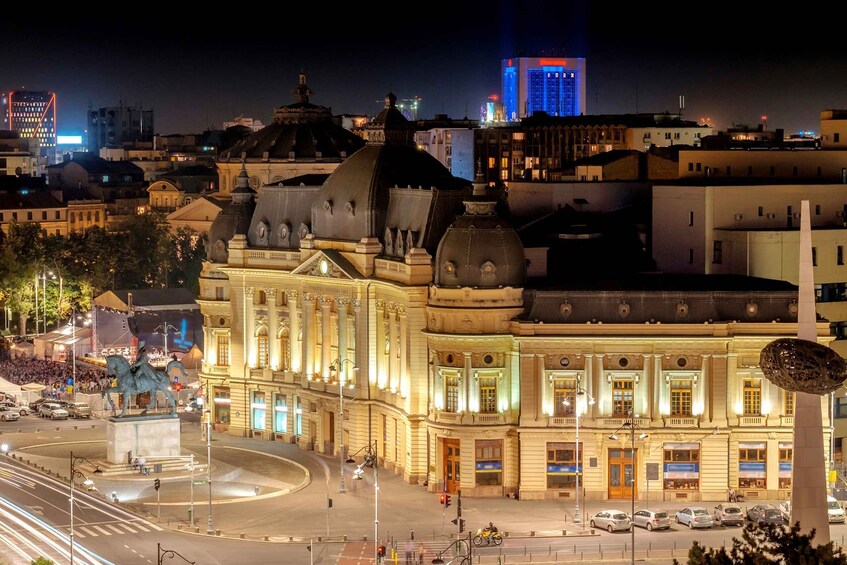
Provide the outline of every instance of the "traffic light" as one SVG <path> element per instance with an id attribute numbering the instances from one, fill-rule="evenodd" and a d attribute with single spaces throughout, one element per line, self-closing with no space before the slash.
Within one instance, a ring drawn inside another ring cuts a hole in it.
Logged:
<path id="1" fill-rule="evenodd" d="M 378 557 L 385 557 L 386 555 L 386 548 L 384 545 L 380 544 L 377 548 L 377 553 Z"/>
<path id="2" fill-rule="evenodd" d="M 440 497 L 440 504 L 443 506 L 445 503 L 447 494 L 441 494 Z"/>
<path id="3" fill-rule="evenodd" d="M 452 523 L 458 526 L 458 531 L 459 533 L 463 533 L 465 529 L 465 521 L 462 517 L 458 517 L 450 521 L 452 522 Z"/>
<path id="4" fill-rule="evenodd" d="M 451 504 L 451 497 L 449 494 L 445 494 L 444 497 L 444 507 L 445 509 L 449 507 Z"/>
<path id="5" fill-rule="evenodd" d="M 161 483 L 159 478 L 156 478 L 154 481 L 154 487 L 157 492 L 160 489 Z"/>

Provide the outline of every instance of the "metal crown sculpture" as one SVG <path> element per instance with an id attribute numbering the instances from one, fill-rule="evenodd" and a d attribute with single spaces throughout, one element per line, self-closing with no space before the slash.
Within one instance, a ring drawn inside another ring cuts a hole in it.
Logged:
<path id="1" fill-rule="evenodd" d="M 761 351 L 760 366 L 769 381 L 785 390 L 820 395 L 828 394 L 840 387 L 847 377 L 847 363 L 837 352 L 826 346 L 807 340 L 791 338 L 781 338 L 771 342 Z"/>

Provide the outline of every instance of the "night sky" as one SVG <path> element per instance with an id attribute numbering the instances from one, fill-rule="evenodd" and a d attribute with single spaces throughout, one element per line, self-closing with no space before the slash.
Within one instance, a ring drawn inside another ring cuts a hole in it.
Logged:
<path id="1" fill-rule="evenodd" d="M 54 90 L 58 93 L 59 133 L 79 133 L 85 126 L 86 107 L 116 105 L 119 100 L 154 108 L 157 133 L 197 132 L 240 114 L 270 122 L 273 107 L 291 103 L 298 72 L 304 69 L 316 104 L 330 106 L 334 113 L 378 113 L 389 88 L 400 98 L 422 97 L 419 118 L 441 113 L 475 118 L 488 95 L 499 92 L 500 59 L 518 54 L 583 56 L 587 58 L 588 113 L 676 111 L 680 93 L 685 95 L 684 117 L 695 120 L 707 117 L 720 129 L 734 123 L 756 124 L 767 114 L 769 128 L 782 127 L 788 131 L 817 130 L 820 109 L 847 107 L 847 34 L 843 31 L 844 7 L 814 13 L 797 3 L 784 16 L 767 3 L 756 9 L 735 7 L 749 3 L 718 1 L 698 4 L 699 18 L 690 19 L 693 4 L 660 2 L 646 3 L 570 2 L 492 0 L 488 2 L 375 3 L 358 1 L 341 10 L 318 2 L 262 10 L 257 4 L 231 4 L 224 11 L 179 14 L 141 3 L 138 14 L 124 15 L 128 5 L 104 13 L 92 8 L 90 17 L 5 14 L 0 24 L 0 91 L 21 88 Z"/>

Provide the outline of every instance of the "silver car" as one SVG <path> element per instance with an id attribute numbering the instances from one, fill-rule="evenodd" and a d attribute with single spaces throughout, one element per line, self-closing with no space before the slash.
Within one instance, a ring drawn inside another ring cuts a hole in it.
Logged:
<path id="1" fill-rule="evenodd" d="M 70 417 L 75 418 L 91 418 L 91 409 L 87 403 L 81 402 L 71 402 L 67 404 L 66 409 Z"/>
<path id="2" fill-rule="evenodd" d="M 663 511 L 645 510 L 640 510 L 635 512 L 632 521 L 633 525 L 646 528 L 649 532 L 655 529 L 669 529 L 671 524 L 670 518 L 667 512 Z"/>
<path id="3" fill-rule="evenodd" d="M 68 419 L 68 412 L 57 403 L 49 402 L 42 402 L 39 407 L 39 413 L 41 417 L 53 419 Z"/>
<path id="4" fill-rule="evenodd" d="M 31 413 L 32 409 L 25 405 L 18 405 L 13 401 L 7 399 L 7 400 L 0 402 L 0 406 L 5 406 L 14 411 L 19 413 L 21 416 L 25 416 Z"/>
<path id="5" fill-rule="evenodd" d="M 0 405 L 0 420 L 5 421 L 17 421 L 20 417 L 19 413 L 9 408 L 10 407 Z"/>
<path id="6" fill-rule="evenodd" d="M 711 528 L 713 524 L 712 518 L 705 508 L 701 507 L 686 507 L 676 513 L 676 520 L 678 524 L 687 525 L 690 529 L 697 528 Z"/>
<path id="7" fill-rule="evenodd" d="M 745 516 L 740 506 L 732 504 L 719 504 L 714 511 L 714 522 L 718 525 L 728 526 L 733 525 L 742 526 L 745 520 Z"/>
<path id="8" fill-rule="evenodd" d="M 620 531 L 628 531 L 632 527 L 630 519 L 625 512 L 618 510 L 603 510 L 595 514 L 590 520 L 590 525 L 592 528 L 605 529 L 609 532 Z"/>

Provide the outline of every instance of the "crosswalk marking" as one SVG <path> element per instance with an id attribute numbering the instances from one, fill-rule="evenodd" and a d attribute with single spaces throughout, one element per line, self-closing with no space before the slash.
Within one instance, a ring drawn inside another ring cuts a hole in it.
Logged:
<path id="1" fill-rule="evenodd" d="M 149 533 L 151 530 L 162 531 L 162 528 L 152 523 L 146 523 L 132 521 L 128 522 L 107 523 L 93 524 L 87 524 L 84 526 L 76 526 L 74 534 L 81 539 L 87 537 L 98 537 L 102 535 L 110 536 L 111 535 L 131 533 L 134 534 L 141 532 Z M 65 528 L 68 533 L 70 528 Z"/>
<path id="2" fill-rule="evenodd" d="M 133 526 L 139 529 L 144 532 L 149 532 L 150 530 L 145 527 L 140 523 L 133 523 Z"/>
<path id="3" fill-rule="evenodd" d="M 101 527 L 96 525 L 91 526 L 103 534 L 108 536 L 112 535 L 112 533 Z"/>
<path id="4" fill-rule="evenodd" d="M 79 529 L 77 529 L 74 533 L 75 538 L 82 539 L 86 537 L 86 535 L 82 533 L 79 532 Z"/>
<path id="5" fill-rule="evenodd" d="M 82 530 L 87 534 L 93 537 L 97 537 L 100 535 L 89 528 L 85 527 L 79 527 L 78 529 Z"/>
<path id="6" fill-rule="evenodd" d="M 116 533 L 121 534 L 126 533 L 122 531 L 122 530 L 111 524 L 104 524 L 105 526 L 106 527 L 110 529 Z"/>
<path id="7" fill-rule="evenodd" d="M 119 523 L 118 525 L 125 529 L 127 532 L 132 533 L 137 533 L 137 531 L 125 523 Z M 136 524 L 132 524 L 137 527 L 138 525 Z M 120 532 L 123 533 L 125 532 Z"/>
<path id="8" fill-rule="evenodd" d="M 149 526 L 154 530 L 159 531 L 163 531 L 163 528 L 159 526 L 152 523 L 148 523 L 147 525 Z"/>

